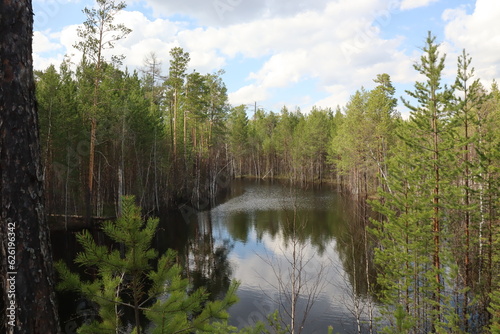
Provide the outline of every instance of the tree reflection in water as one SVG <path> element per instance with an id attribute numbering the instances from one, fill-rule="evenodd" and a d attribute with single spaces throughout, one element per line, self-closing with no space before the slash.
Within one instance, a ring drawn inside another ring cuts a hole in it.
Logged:
<path id="1" fill-rule="evenodd" d="M 234 246 L 234 242 L 229 239 L 225 239 L 221 240 L 216 243 L 214 240 L 211 216 L 209 211 L 205 211 L 198 214 L 198 223 L 194 227 L 189 240 L 185 247 L 185 261 L 187 274 L 190 278 L 193 285 L 193 289 L 204 286 L 211 295 L 211 299 L 215 299 L 222 298 L 229 287 L 231 282 L 232 270 L 228 255 Z"/>
<path id="2" fill-rule="evenodd" d="M 304 325 L 308 328 L 301 333 L 308 333 L 318 330 L 326 331 L 327 325 L 334 325 L 335 333 L 367 331 L 368 305 L 373 306 L 372 289 L 368 288 L 367 277 L 371 277 L 373 270 L 370 248 L 365 249 L 364 228 L 367 213 L 351 198 L 341 196 L 332 188 L 296 189 L 283 183 L 248 180 L 237 180 L 232 183 L 232 191 L 236 194 L 209 211 L 198 214 L 198 225 L 191 234 L 190 249 L 190 272 L 197 284 L 204 284 L 216 294 L 222 293 L 232 278 L 242 282 L 239 293 L 240 302 L 232 308 L 232 323 L 237 326 L 241 324 L 251 325 L 253 321 L 248 314 L 254 314 L 253 318 L 264 319 L 263 309 L 270 310 L 279 308 L 276 293 L 278 284 L 266 257 L 285 264 L 290 257 L 288 245 L 295 239 L 307 258 L 312 257 L 306 271 L 314 272 L 326 261 L 330 267 L 326 290 L 317 296 L 316 306 L 311 310 L 311 320 Z M 287 217 L 294 217 L 294 210 L 304 223 L 298 234 L 286 227 Z M 216 254 L 222 255 L 217 267 Z M 263 307 L 264 300 L 269 300 Z M 365 274 L 368 267 L 369 275 Z"/>
<path id="3" fill-rule="evenodd" d="M 211 210 L 197 212 L 188 223 L 179 212 L 165 212 L 160 214 L 160 223 L 153 245 L 161 255 L 170 247 L 178 252 L 179 260 L 185 267 L 185 274 L 191 281 L 194 289 L 203 285 L 215 300 L 225 294 L 232 280 L 236 279 L 242 283 L 238 292 L 241 301 L 230 308 L 230 323 L 236 326 L 251 325 L 257 320 L 264 320 L 266 315 L 279 307 L 265 296 L 275 293 L 270 282 L 274 279 L 272 271 L 262 258 L 267 252 L 285 261 L 280 250 L 286 250 L 291 239 L 291 230 L 285 228 L 287 217 L 293 216 L 295 205 L 298 217 L 307 222 L 295 236 L 308 256 L 313 256 L 306 269 L 312 273 L 325 260 L 330 266 L 325 291 L 319 295 L 302 333 L 325 332 L 329 325 L 333 325 L 335 334 L 357 332 L 356 318 L 352 312 L 355 301 L 362 303 L 374 299 L 366 281 L 366 260 L 368 254 L 368 268 L 372 276 L 371 250 L 365 251 L 363 230 L 364 224 L 360 208 L 352 198 L 344 197 L 331 188 L 290 189 L 287 184 L 246 180 L 235 180 L 228 189 L 229 197 Z M 55 258 L 73 259 L 78 248 L 73 238 L 60 238 L 53 234 Z M 73 298 L 62 301 L 61 308 L 74 314 L 77 306 Z M 360 318 L 363 322 L 367 318 L 364 312 Z M 362 330 L 367 330 L 366 324 L 362 324 Z"/>

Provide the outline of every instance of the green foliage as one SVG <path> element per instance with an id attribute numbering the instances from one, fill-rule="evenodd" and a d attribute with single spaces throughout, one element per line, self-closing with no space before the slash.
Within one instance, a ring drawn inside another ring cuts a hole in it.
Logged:
<path id="1" fill-rule="evenodd" d="M 415 82 L 415 91 L 407 91 L 409 95 L 418 101 L 418 105 L 414 106 L 404 99 L 404 104 L 412 111 L 409 122 L 402 124 L 398 132 L 401 142 L 393 148 L 394 158 L 390 159 L 387 172 L 389 179 L 385 179 L 385 190 L 380 192 L 380 199 L 371 205 L 385 218 L 376 223 L 373 232 L 380 244 L 375 253 L 375 260 L 380 269 L 378 280 L 382 287 L 381 295 L 384 302 L 382 313 L 390 317 L 392 326 L 387 332 L 399 332 L 413 328 L 440 331 L 453 323 L 444 324 L 443 319 L 450 319 L 452 310 L 444 290 L 449 281 L 450 272 L 443 269 L 451 266 L 448 250 L 444 246 L 448 241 L 450 227 L 444 218 L 452 205 L 454 193 L 449 186 L 453 177 L 454 157 L 452 153 L 455 146 L 453 138 L 454 133 L 449 121 L 448 101 L 452 95 L 449 89 L 441 87 L 441 74 L 444 68 L 444 57 L 440 57 L 434 37 L 429 34 L 420 63 L 414 65 L 416 70 L 426 77 L 426 82 Z M 426 328 L 426 318 L 431 318 L 430 328 Z"/>
<path id="2" fill-rule="evenodd" d="M 230 147 L 231 153 L 237 158 L 242 158 L 247 151 L 248 127 L 248 118 L 246 114 L 246 109 L 244 105 L 242 105 L 232 109 L 228 119 L 228 140 Z M 240 175 L 241 173 L 241 165 L 240 167 Z"/>
<path id="3" fill-rule="evenodd" d="M 351 96 L 349 101 L 345 108 L 345 118 L 342 124 L 338 129 L 336 135 L 332 140 L 330 151 L 330 161 L 334 163 L 338 169 L 342 172 L 350 171 L 364 159 L 361 153 L 366 142 L 362 136 L 366 135 L 367 131 L 362 127 L 368 125 L 364 120 L 364 116 L 366 109 L 367 95 L 369 94 L 363 89 Z"/>
<path id="4" fill-rule="evenodd" d="M 175 47 L 170 50 L 171 59 L 170 63 L 168 84 L 175 89 L 180 90 L 180 89 L 184 83 L 184 80 L 186 76 L 186 72 L 188 64 L 190 60 L 190 55 L 186 52 L 180 47 Z"/>
<path id="5" fill-rule="evenodd" d="M 500 289 L 496 289 L 490 294 L 491 300 L 490 305 L 488 309 L 492 316 L 492 319 L 490 329 L 492 334 L 499 334 L 500 332 Z"/>
<path id="6" fill-rule="evenodd" d="M 394 316 L 396 320 L 396 327 L 397 333 L 402 333 L 400 334 L 407 333 L 413 326 L 413 322 L 408 320 L 408 315 L 404 310 L 403 306 L 399 305 L 398 305 L 394 313 Z"/>
<path id="7" fill-rule="evenodd" d="M 215 328 L 220 328 L 228 318 L 227 309 L 230 305 L 234 304 L 237 300 L 236 294 L 237 284 L 232 284 L 223 300 L 212 301 L 208 301 L 208 295 L 205 290 L 201 288 L 188 295 L 185 291 L 189 288 L 187 280 L 181 278 L 182 268 L 178 265 L 173 264 L 175 259 L 175 252 L 168 252 L 165 256 L 160 259 L 157 272 L 153 273 L 149 276 L 153 284 L 149 294 L 157 294 L 161 293 L 162 297 L 158 298 L 154 304 L 146 310 L 145 314 L 154 325 L 151 333 L 188 333 L 193 331 L 204 332 L 215 332 Z M 165 286 L 165 282 L 169 282 L 168 286 Z"/>
<path id="8" fill-rule="evenodd" d="M 285 334 L 290 332 L 290 327 L 289 325 L 285 326 L 283 324 L 282 319 L 281 319 L 278 311 L 272 312 L 274 313 L 269 314 L 267 318 L 268 326 L 271 330 L 264 330 L 262 331 L 266 334 Z"/>
<path id="9" fill-rule="evenodd" d="M 127 7 L 124 1 L 117 3 L 114 0 L 96 0 L 96 7 L 90 8 L 84 8 L 83 13 L 87 16 L 82 28 L 77 30 L 80 41 L 73 46 L 84 53 L 86 57 L 89 57 L 92 63 L 99 64 L 102 60 L 102 50 L 113 48 L 115 42 L 123 38 L 132 31 L 123 24 L 115 24 L 114 21 L 117 13 Z M 114 57 L 118 60 L 121 58 Z"/>
<path id="10" fill-rule="evenodd" d="M 497 185 L 499 156 L 497 149 L 498 131 L 494 129 L 498 114 L 493 105 L 498 105 L 487 98 L 478 81 L 472 81 L 474 70 L 470 68 L 471 60 L 465 52 L 459 57 L 457 79 L 452 90 L 441 84 L 441 75 L 444 69 L 444 56 L 440 56 L 435 39 L 429 33 L 421 60 L 414 67 L 427 80 L 415 83 L 415 90 L 406 93 L 417 101 L 416 106 L 403 99 L 403 103 L 411 110 L 410 120 L 396 123 L 397 140 L 392 144 L 386 163 L 387 170 L 377 199 L 369 203 L 380 215 L 371 231 L 379 242 L 375 252 L 375 262 L 378 268 L 377 282 L 380 286 L 381 313 L 384 321 L 390 323 L 383 332 L 398 333 L 421 331 L 462 333 L 486 325 L 480 317 L 488 317 L 480 307 L 487 308 L 492 315 L 496 312 L 494 303 L 495 287 L 489 279 L 495 276 L 492 252 L 496 238 L 493 233 L 498 197 Z"/>
<path id="11" fill-rule="evenodd" d="M 441 56 L 434 38 L 429 34 L 420 60 L 414 67 L 425 79 L 408 92 L 412 100 L 403 102 L 411 112 L 410 120 L 402 120 L 396 109 L 395 91 L 388 74 L 378 74 L 374 89 L 356 91 L 345 107 L 334 110 L 313 108 L 309 114 L 283 107 L 279 113 L 258 108 L 249 120 L 247 106 L 229 107 L 222 71 L 209 74 L 187 73 L 190 57 L 182 48 L 172 48 L 168 75 L 162 76 L 160 63 L 153 56 L 143 77 L 119 68 L 121 56 L 104 61 L 101 52 L 129 33 L 128 28 L 113 23 L 114 15 L 125 6 L 115 1 L 99 0 L 95 8 L 83 10 L 88 19 L 79 31 L 78 47 L 85 55 L 73 73 L 70 59 L 66 59 L 58 70 L 52 66 L 36 74 L 48 212 L 81 215 L 85 200 L 81 178 L 89 174 L 89 138 L 95 130 L 94 184 L 99 180 L 92 205 L 98 215 L 119 213 L 119 188 L 136 195 L 141 206 L 151 209 L 217 192 L 216 177 L 227 170 L 232 175 L 254 175 L 261 178 L 285 177 L 295 181 L 316 182 L 335 177 L 343 189 L 372 198 L 370 205 L 380 215 L 373 221 L 372 234 L 377 242 L 375 252 L 382 317 L 390 324 L 386 332 L 402 332 L 430 328 L 428 319 L 433 319 L 435 331 L 463 331 L 481 316 L 492 316 L 491 331 L 499 331 L 498 234 L 497 230 L 500 180 L 500 93 L 495 82 L 489 94 L 475 78 L 469 55 L 464 51 L 458 60 L 457 79 L 451 89 L 441 84 L 445 56 Z M 97 245 L 88 231 L 78 235 L 78 240 L 85 249 L 75 260 L 97 279 L 89 283 L 60 264 L 61 289 L 80 291 L 99 306 L 99 320 L 83 327 L 82 333 L 125 326 L 120 322 L 122 309 L 129 307 L 152 320 L 157 332 L 167 331 L 165 323 L 180 331 L 236 333 L 237 329 L 227 325 L 225 307 L 235 301 L 233 295 L 209 305 L 207 291 L 188 292 L 190 287 L 170 251 L 159 259 L 149 244 L 158 223 L 154 220 L 143 223 L 138 209 L 128 206 L 118 223 L 105 222 L 102 229 L 115 245 L 110 248 Z M 264 332 L 278 323 L 275 313 L 261 329 L 243 329 L 242 333 Z M 100 28 L 107 39 L 99 39 Z"/>
<path id="12" fill-rule="evenodd" d="M 190 289 L 188 280 L 182 277 L 182 269 L 176 262 L 176 253 L 171 250 L 159 258 L 156 267 L 151 266 L 158 255 L 151 245 L 158 223 L 158 219 L 149 219 L 144 223 L 141 217 L 140 208 L 135 205 L 133 197 L 124 197 L 123 202 L 123 215 L 115 222 L 104 222 L 102 231 L 115 243 L 122 246 L 122 251 L 98 245 L 88 231 L 78 234 L 77 238 L 84 250 L 76 256 L 75 263 L 96 272 L 95 281 L 83 281 L 78 274 L 72 273 L 63 262 L 57 263 L 56 267 L 61 278 L 58 289 L 78 292 L 98 306 L 99 318 L 89 324 L 85 324 L 79 329 L 79 333 L 104 333 L 120 330 L 122 326 L 120 310 L 124 307 L 131 307 L 136 315 L 134 325 L 136 333 L 141 333 L 140 315 L 144 314 L 153 323 L 153 333 L 188 333 L 194 331 L 211 333 L 228 319 L 227 308 L 237 301 L 236 293 L 237 283 L 231 285 L 223 300 L 209 301 L 209 296 L 203 288 L 188 293 Z"/>
<path id="13" fill-rule="evenodd" d="M 330 110 L 321 110 L 314 107 L 303 121 L 304 122 L 299 122 L 295 137 L 298 142 L 296 143 L 295 147 L 300 150 L 298 153 L 305 161 L 313 161 L 316 159 L 325 160 L 327 151 L 327 144 L 330 140 L 330 134 L 332 114 Z"/>
<path id="14" fill-rule="evenodd" d="M 398 101 L 393 97 L 395 92 L 388 74 L 381 74 L 373 81 L 379 84 L 373 90 L 367 91 L 363 88 L 353 95 L 345 108 L 345 117 L 341 118 L 340 111 L 337 110 L 334 134 L 330 144 L 328 161 L 333 164 L 339 173 L 347 178 L 345 182 L 352 193 L 368 193 L 372 194 L 378 185 L 378 179 L 387 179 L 387 168 L 386 161 L 389 155 L 389 148 L 394 142 L 395 138 L 394 133 L 396 122 L 399 117 L 395 110 Z"/>
<path id="15" fill-rule="evenodd" d="M 493 280 L 492 283 L 492 290 L 489 296 L 491 300 L 489 305 L 488 310 L 492 317 L 491 322 L 490 329 L 492 334 L 500 334 L 500 226 L 496 226 L 494 233 L 494 240 L 492 256 L 493 265 L 494 267 L 492 275 Z"/>

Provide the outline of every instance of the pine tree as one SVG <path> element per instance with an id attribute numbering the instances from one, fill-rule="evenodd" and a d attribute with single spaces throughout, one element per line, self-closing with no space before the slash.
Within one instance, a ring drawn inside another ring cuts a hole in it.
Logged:
<path id="1" fill-rule="evenodd" d="M 36 89 L 39 111 L 42 154 L 44 163 L 44 178 L 46 190 L 45 199 L 47 211 L 54 214 L 62 213 L 67 219 L 67 215 L 80 213 L 76 204 L 84 202 L 84 191 L 81 187 L 80 176 L 83 172 L 80 156 L 85 154 L 86 145 L 82 145 L 89 134 L 80 126 L 84 121 L 82 115 L 79 111 L 77 83 L 74 77 L 74 73 L 70 68 L 69 59 L 65 58 L 58 71 L 51 65 L 45 70 L 36 73 Z M 73 212 L 71 202 L 75 203 Z"/>
<path id="2" fill-rule="evenodd" d="M 232 161 L 233 163 L 233 174 L 241 176 L 243 172 L 243 161 L 244 157 L 247 152 L 248 126 L 248 118 L 246 114 L 246 109 L 244 105 L 233 108 L 229 116 L 228 123 L 228 140 L 231 154 L 233 157 Z M 238 169 L 237 170 L 235 164 L 237 164 Z"/>
<path id="3" fill-rule="evenodd" d="M 463 331 L 468 332 L 471 315 L 469 310 L 472 299 L 471 289 L 474 293 L 474 274 L 472 270 L 474 257 L 473 246 L 478 242 L 472 227 L 479 221 L 477 196 L 473 196 L 477 191 L 474 174 L 478 171 L 478 162 L 476 153 L 478 136 L 477 127 L 477 112 L 484 99 L 481 92 L 481 87 L 478 79 L 472 81 L 475 69 L 470 66 L 472 61 L 469 55 L 463 50 L 462 54 L 458 57 L 457 76 L 454 86 L 455 94 L 453 109 L 452 121 L 456 123 L 456 137 L 459 156 L 457 160 L 457 183 L 459 191 L 455 205 L 455 216 L 458 223 L 453 227 L 457 236 L 459 246 L 452 251 L 457 259 L 464 259 L 456 263 L 462 271 L 463 282 L 459 283 L 460 295 L 463 295 L 463 305 L 457 307 L 463 308 L 460 315 Z"/>
<path id="4" fill-rule="evenodd" d="M 158 219 L 149 219 L 144 223 L 141 217 L 140 208 L 135 205 L 133 197 L 124 197 L 123 202 L 123 215 L 115 222 L 105 222 L 102 227 L 103 232 L 119 247 L 110 250 L 105 246 L 98 245 L 88 231 L 81 232 L 77 237 L 84 250 L 76 256 L 75 262 L 81 266 L 95 271 L 97 278 L 93 281 L 84 281 L 77 273 L 72 273 L 64 263 L 60 262 L 56 265 L 62 280 L 57 287 L 62 290 L 70 290 L 78 292 L 98 306 L 99 318 L 89 324 L 85 324 L 79 329 L 79 333 L 106 333 L 119 330 L 124 326 L 121 312 L 122 308 L 131 308 L 134 313 L 134 329 L 137 334 L 142 333 L 141 319 L 144 315 L 153 323 L 154 333 L 185 333 L 197 330 L 204 332 L 211 332 L 217 322 L 227 319 L 227 308 L 236 302 L 236 283 L 231 286 L 223 300 L 208 301 L 209 296 L 204 289 L 198 289 L 189 294 L 189 283 L 187 279 L 182 278 L 182 268 L 175 262 L 176 254 L 172 249 L 159 258 L 157 264 L 153 265 L 158 253 L 150 246 L 158 224 Z"/>
<path id="5" fill-rule="evenodd" d="M 223 74 L 225 73 L 223 69 L 205 76 L 205 82 L 208 87 L 207 106 L 208 104 L 207 115 L 208 138 L 207 142 L 209 147 L 213 147 L 214 145 L 224 143 L 223 138 L 225 131 L 225 122 L 227 119 L 230 107 L 228 100 L 227 89 L 225 84 L 222 79 Z"/>
<path id="6" fill-rule="evenodd" d="M 493 233 L 493 253 L 492 260 L 495 265 L 491 269 L 495 271 L 490 274 L 494 277 L 492 280 L 492 289 L 489 296 L 490 298 L 490 302 L 488 307 L 488 311 L 491 315 L 491 322 L 490 329 L 492 334 L 500 334 L 500 268 L 500 228 L 498 225 Z"/>
<path id="7" fill-rule="evenodd" d="M 478 135 L 477 150 L 479 166 L 476 178 L 478 185 L 479 207 L 480 219 L 477 225 L 478 243 L 477 257 L 479 262 L 477 266 L 477 294 L 483 308 L 483 321 L 491 322 L 492 331 L 500 321 L 499 315 L 500 267 L 499 242 L 498 207 L 500 195 L 498 191 L 500 185 L 499 181 L 500 169 L 500 134 L 498 130 L 500 122 L 500 90 L 494 81 L 490 92 L 478 111 Z"/>
<path id="8" fill-rule="evenodd" d="M 364 88 L 362 88 L 351 96 L 350 100 L 345 108 L 345 117 L 337 132 L 336 136 L 332 138 L 330 150 L 330 161 L 334 163 L 337 170 L 343 177 L 343 182 L 352 194 L 360 194 L 363 190 L 360 180 L 362 179 L 361 175 L 365 172 L 367 167 L 366 155 L 366 143 L 365 139 L 368 132 L 366 127 L 370 126 L 366 120 L 366 116 L 368 93 Z"/>
<path id="9" fill-rule="evenodd" d="M 402 317 L 413 324 L 412 330 L 438 332 L 455 325 L 451 305 L 445 289 L 454 267 L 446 248 L 449 232 L 448 225 L 443 218 L 454 201 L 449 184 L 454 175 L 450 173 L 454 164 L 453 154 L 454 144 L 453 130 L 449 120 L 449 101 L 451 97 L 451 90 L 441 86 L 441 75 L 444 68 L 445 57 L 440 57 L 434 38 L 429 32 L 420 62 L 413 67 L 427 79 L 423 82 L 416 82 L 414 91 L 407 91 L 408 95 L 418 101 L 416 106 L 404 99 L 403 102 L 411 111 L 410 121 L 402 123 L 399 131 L 400 143 L 393 151 L 394 156 L 388 170 L 385 191 L 381 191 L 379 201 L 373 205 L 384 217 L 377 224 L 375 235 L 381 240 L 375 257 L 379 267 L 379 280 L 384 288 L 383 295 L 387 302 L 389 314 L 400 317 L 402 313 L 397 305 L 401 305 L 407 316 Z"/>
<path id="10" fill-rule="evenodd" d="M 399 116 L 395 111 L 397 101 L 393 96 L 395 91 L 388 74 L 381 74 L 373 81 L 379 84 L 372 90 L 368 91 L 363 88 L 354 94 L 345 108 L 345 117 L 337 128 L 331 142 L 329 150 L 329 160 L 340 174 L 344 177 L 349 191 L 354 194 L 363 195 L 373 194 L 378 184 L 379 176 L 383 179 L 387 179 L 387 173 L 385 161 L 388 157 L 388 147 L 394 140 L 394 133 L 395 121 Z"/>
<path id="11" fill-rule="evenodd" d="M 399 118 L 399 114 L 396 112 L 397 100 L 394 96 L 396 90 L 393 86 L 389 74 L 378 74 L 374 82 L 378 84 L 374 89 L 369 92 L 367 103 L 366 117 L 370 127 L 367 131 L 369 136 L 366 142 L 367 159 L 369 159 L 377 171 L 378 178 L 371 176 L 375 182 L 379 179 L 385 180 L 387 177 L 387 168 L 386 161 L 389 157 L 389 147 L 394 143 L 395 137 L 394 133 L 396 126 L 395 120 Z"/>
<path id="12" fill-rule="evenodd" d="M 0 241 L 2 245 L 0 252 L 0 276 L 2 280 L 1 298 L 2 312 L 0 330 L 5 333 L 60 333 L 59 321 L 54 290 L 53 268 L 49 229 L 45 214 L 43 176 L 40 143 L 38 113 L 35 95 L 35 82 L 33 74 L 32 44 L 33 38 L 33 14 L 32 1 L 5 1 L 0 4 L 0 154 Z"/>
<path id="13" fill-rule="evenodd" d="M 125 8 L 125 2 L 116 3 L 115 0 L 96 0 L 97 8 L 85 8 L 83 11 L 87 18 L 82 27 L 78 29 L 78 36 L 81 40 L 74 46 L 83 53 L 82 63 L 84 72 L 88 75 L 93 83 L 92 96 L 92 103 L 90 107 L 88 117 L 90 121 L 90 137 L 89 160 L 88 178 L 86 203 L 87 209 L 87 219 L 90 220 L 93 213 L 92 207 L 94 194 L 94 178 L 95 148 L 96 144 L 98 112 L 100 107 L 101 99 L 101 91 L 100 86 L 103 79 L 105 62 L 103 53 L 107 49 L 113 48 L 116 41 L 124 38 L 132 31 L 123 24 L 115 24 L 114 21 L 117 13 Z M 120 63 L 124 56 L 113 56 L 112 61 L 116 63 Z"/>
<path id="14" fill-rule="evenodd" d="M 278 154 L 280 155 L 282 162 L 282 173 L 284 172 L 291 179 L 297 179 L 297 171 L 294 167 L 293 158 L 293 150 L 294 136 L 296 132 L 298 124 L 303 117 L 299 112 L 289 112 L 285 107 L 281 110 L 280 121 L 276 128 L 276 142 Z"/>
<path id="15" fill-rule="evenodd" d="M 190 54 L 179 47 L 175 47 L 170 50 L 171 59 L 168 78 L 165 83 L 168 87 L 170 115 L 170 123 L 172 143 L 174 158 L 175 161 L 177 159 L 178 141 L 178 129 L 180 122 L 179 108 L 180 104 L 181 96 L 185 82 L 187 66 L 190 60 Z M 186 131 L 184 131 L 183 144 L 185 143 Z M 186 119 L 186 115 L 185 113 L 181 119 Z"/>
<path id="16" fill-rule="evenodd" d="M 432 294 L 430 301 L 432 305 L 432 331 L 436 331 L 442 326 L 443 316 L 442 304 L 445 281 L 443 275 L 445 264 L 443 245 L 445 244 L 446 227 L 443 218 L 443 209 L 447 204 L 449 177 L 446 173 L 449 167 L 453 165 L 452 160 L 452 149 L 454 145 L 454 139 L 450 136 L 451 130 L 448 123 L 449 111 L 448 102 L 451 97 L 451 90 L 446 87 L 442 87 L 441 76 L 444 69 L 445 56 L 440 56 L 438 49 L 439 45 L 435 43 L 435 38 L 429 32 L 420 62 L 414 65 L 415 69 L 426 78 L 426 82 L 416 82 L 414 91 L 407 91 L 408 95 L 419 102 L 416 106 L 403 99 L 403 103 L 412 111 L 409 125 L 412 129 L 412 136 L 403 139 L 419 153 L 427 176 L 429 189 L 433 189 L 431 194 L 424 194 L 422 201 L 430 200 L 432 213 L 431 219 L 433 248 L 432 253 L 432 270 L 429 270 L 429 275 L 433 275 L 433 279 L 429 281 Z"/>
<path id="17" fill-rule="evenodd" d="M 431 219 L 429 211 L 425 209 L 421 196 L 427 191 L 426 184 L 422 184 L 421 180 L 422 170 L 418 156 L 411 147 L 401 140 L 392 149 L 394 153 L 386 162 L 389 177 L 384 179 L 385 187 L 379 188 L 379 199 L 370 203 L 373 209 L 382 215 L 382 219 L 378 221 L 373 220 L 374 228 L 370 230 L 374 235 L 379 244 L 375 251 L 375 263 L 378 269 L 377 282 L 381 288 L 379 294 L 382 303 L 381 310 L 384 320 L 388 320 L 391 326 L 384 328 L 385 333 L 400 333 L 403 326 L 410 334 L 426 328 L 427 307 L 425 299 L 427 280 L 425 273 L 431 265 L 431 260 L 428 255 L 431 251 L 431 244 L 428 237 L 432 232 L 430 224 L 426 223 Z M 399 135 L 403 137 L 409 135 L 410 128 L 405 123 L 401 123 L 397 130 Z"/>

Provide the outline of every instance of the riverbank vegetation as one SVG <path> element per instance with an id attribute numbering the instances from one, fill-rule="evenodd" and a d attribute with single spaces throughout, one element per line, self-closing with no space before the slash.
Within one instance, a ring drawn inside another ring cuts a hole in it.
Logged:
<path id="1" fill-rule="evenodd" d="M 120 198 L 125 194 L 134 195 L 138 204 L 150 213 L 171 206 L 196 210 L 207 208 L 229 179 L 236 177 L 283 178 L 299 184 L 335 181 L 340 189 L 371 207 L 376 214 L 363 213 L 365 257 L 374 257 L 373 269 L 367 267 L 365 276 L 373 270 L 378 274 L 367 280 L 375 286 L 382 316 L 379 331 L 390 333 L 500 333 L 500 246 L 500 228 L 498 223 L 500 150 L 500 91 L 496 83 L 485 88 L 475 76 L 471 56 L 464 51 L 457 61 L 456 82 L 450 86 L 443 84 L 444 58 L 434 37 L 428 35 L 421 58 L 414 66 L 422 78 L 401 102 L 412 114 L 404 120 L 398 112 L 398 102 L 389 74 L 379 74 L 374 80 L 376 87 L 370 90 L 361 88 L 352 95 L 346 106 L 333 109 L 313 108 L 309 113 L 283 108 L 278 112 L 266 111 L 254 106 L 229 106 L 222 70 L 214 73 L 187 72 L 190 55 L 179 46 L 170 50 L 170 64 L 162 64 L 154 52 L 147 57 L 141 70 L 131 71 L 122 67 L 119 56 L 108 59 L 102 58 L 102 50 L 117 40 L 102 40 L 103 36 L 125 37 L 128 29 L 112 24 L 114 14 L 124 6 L 106 7 L 102 1 L 102 11 L 86 12 L 88 20 L 79 36 L 83 59 L 66 58 L 59 68 L 52 66 L 35 73 L 40 123 L 47 211 L 52 214 L 81 215 L 89 220 L 94 216 L 120 216 L 123 210 Z M 100 34 L 94 27 L 100 27 L 110 34 Z"/>

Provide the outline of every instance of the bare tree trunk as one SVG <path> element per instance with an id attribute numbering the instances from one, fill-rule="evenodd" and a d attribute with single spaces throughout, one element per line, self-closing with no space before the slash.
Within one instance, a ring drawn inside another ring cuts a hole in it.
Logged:
<path id="1" fill-rule="evenodd" d="M 64 207 L 65 227 L 66 232 L 68 228 L 68 215 L 69 195 L 69 190 L 68 190 L 70 171 L 70 159 L 69 150 L 67 150 L 66 159 L 66 164 L 67 166 L 66 171 L 64 197 Z"/>
<path id="2" fill-rule="evenodd" d="M 435 104 L 432 118 L 433 144 L 433 160 L 434 178 L 433 203 L 433 217 L 432 221 L 433 227 L 434 252 L 433 257 L 433 264 L 435 272 L 435 289 L 433 293 L 433 301 L 434 303 L 433 308 L 434 312 L 433 317 L 433 330 L 435 330 L 436 323 L 441 321 L 440 307 L 441 301 L 441 273 L 440 248 L 441 250 L 440 239 L 441 230 L 440 221 L 440 203 L 439 199 L 440 195 L 440 181 L 439 150 L 438 116 Z M 432 101 L 436 101 L 436 98 L 433 94 Z"/>
<path id="3" fill-rule="evenodd" d="M 353 300 L 353 312 L 355 316 L 356 322 L 356 326 L 357 334 L 361 334 L 362 332 L 361 319 L 362 315 L 362 311 L 360 303 L 360 297 L 358 297 L 357 282 L 358 282 L 357 273 L 357 268 L 355 256 L 355 243 L 353 235 L 351 235 L 351 254 L 352 258 L 351 259 L 353 266 L 353 281 L 352 286 L 353 292 L 352 290 Z"/>
<path id="4" fill-rule="evenodd" d="M 89 152 L 89 162 L 87 194 L 86 203 L 86 218 L 88 222 L 91 222 L 92 217 L 93 213 L 93 182 L 94 166 L 95 152 L 96 130 L 97 125 L 96 120 L 94 116 L 92 116 L 91 123 L 90 143 Z"/>
<path id="5" fill-rule="evenodd" d="M 186 167 L 187 165 L 187 110 L 184 110 L 183 115 L 183 145 L 184 163 Z"/>
<path id="6" fill-rule="evenodd" d="M 464 263 L 465 277 L 465 284 L 466 289 L 464 293 L 464 300 L 463 311 L 462 315 L 465 333 L 470 329 L 468 327 L 469 323 L 468 318 L 469 296 L 469 292 L 468 288 L 471 287 L 470 272 L 470 226 L 471 222 L 469 205 L 470 207 L 470 175 L 469 164 L 470 160 L 469 151 L 469 133 L 467 109 L 465 109 L 465 118 L 464 123 L 465 137 L 466 143 L 464 148 L 465 154 L 464 160 L 465 162 L 465 238 L 466 236 L 465 245 L 465 259 Z"/>
<path id="7" fill-rule="evenodd" d="M 125 115 L 123 112 L 122 117 L 122 125 L 120 143 L 120 158 L 118 170 L 118 178 L 117 211 L 117 217 L 121 217 L 122 213 L 122 198 L 124 195 L 124 163 L 125 157 L 124 159 L 125 151 L 125 132 L 126 128 L 125 119 Z M 156 129 L 155 131 L 155 145 L 156 143 Z"/>
<path id="8" fill-rule="evenodd" d="M 59 321 L 55 299 L 52 260 L 48 228 L 43 201 L 43 171 L 41 165 L 40 144 L 32 62 L 32 46 L 33 14 L 31 1 L 27 0 L 3 1 L 0 5 L 0 147 L 0 190 L 1 212 L 0 235 L 1 242 L 0 251 L 2 264 L 0 268 L 3 306 L 2 315 L 7 319 L 0 326 L 0 331 L 6 333 L 60 333 Z"/>
<path id="9" fill-rule="evenodd" d="M 364 175 L 364 200 L 362 204 L 363 206 L 363 227 L 364 237 L 365 267 L 365 271 L 367 286 L 367 298 L 369 329 L 369 333 L 373 334 L 373 312 L 374 314 L 373 306 L 370 294 L 372 286 L 370 278 L 369 257 L 369 249 L 368 234 L 367 232 L 369 220 L 368 213 L 368 193 L 367 174 L 365 170 Z"/>
<path id="10" fill-rule="evenodd" d="M 153 156 L 154 168 L 154 206 L 158 211 L 159 209 L 158 182 L 159 182 L 158 177 L 158 169 L 157 171 L 158 166 L 157 145 L 157 131 L 155 127 L 154 138 L 154 152 Z"/>
<path id="11" fill-rule="evenodd" d="M 177 105 L 178 101 L 177 96 L 178 92 L 176 88 L 174 91 L 174 104 L 173 109 L 174 107 L 173 126 L 173 149 L 174 159 L 174 163 L 176 166 L 177 154 L 177 118 L 178 114 Z"/>

